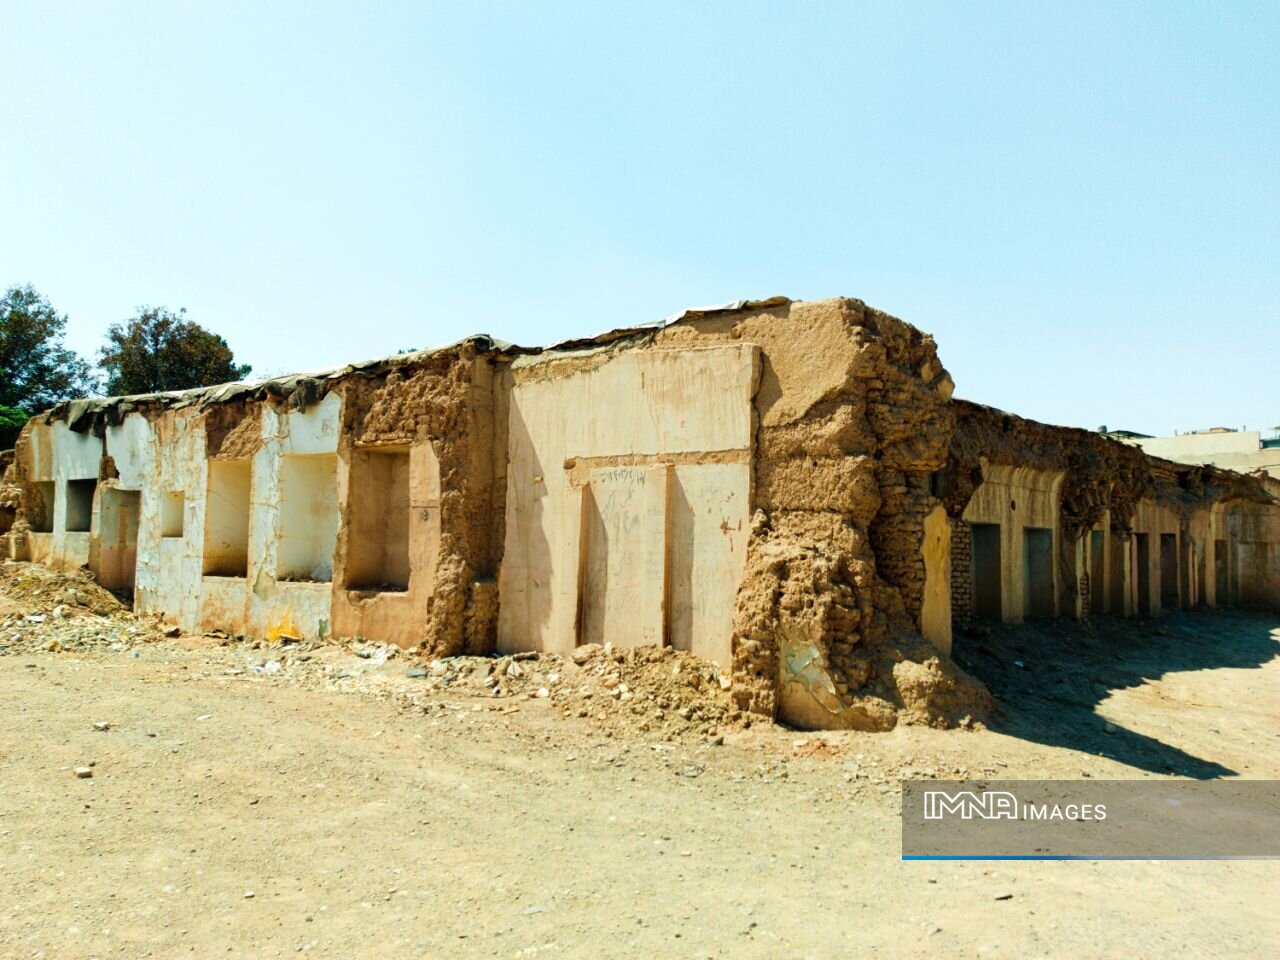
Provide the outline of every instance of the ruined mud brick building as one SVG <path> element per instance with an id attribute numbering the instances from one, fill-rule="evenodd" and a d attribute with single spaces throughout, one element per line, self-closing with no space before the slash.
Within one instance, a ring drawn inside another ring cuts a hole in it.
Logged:
<path id="1" fill-rule="evenodd" d="M 804 303 L 777 299 L 685 314 L 672 322 L 539 349 L 508 346 L 481 335 L 449 347 L 308 375 L 175 393 L 71 402 L 32 420 L 19 439 L 0 491 L 0 553 L 68 569 L 87 565 L 106 587 L 131 592 L 137 611 L 158 613 L 188 631 L 220 630 L 267 639 L 357 637 L 394 643 L 435 656 L 517 651 L 570 652 L 581 644 L 670 645 L 717 663 L 741 708 L 808 727 L 888 728 L 901 719 L 942 724 L 981 714 L 989 697 L 950 661 L 953 621 L 1157 614 L 1166 609 L 1280 601 L 1280 502 L 1274 480 L 1161 461 L 1097 434 L 1039 424 L 957 399 L 931 336 L 850 298 Z"/>

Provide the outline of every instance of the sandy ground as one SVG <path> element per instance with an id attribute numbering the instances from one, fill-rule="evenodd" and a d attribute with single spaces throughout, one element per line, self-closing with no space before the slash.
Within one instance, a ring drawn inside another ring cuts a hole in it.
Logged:
<path id="1" fill-rule="evenodd" d="M 1280 942 L 1280 862 L 913 863 L 900 861 L 897 779 L 904 776 L 1105 777 L 1126 779 L 1175 774 L 1280 778 L 1280 617 L 1185 615 L 1141 631 L 1115 624 L 1087 632 L 1008 630 L 957 639 L 958 657 L 987 680 L 1010 651 L 1024 664 L 996 691 L 1006 705 L 986 731 L 901 728 L 889 734 L 804 734 L 764 725 L 675 742 L 604 730 L 541 699 L 488 700 L 447 689 L 432 695 L 432 708 L 406 707 L 387 692 L 409 681 L 403 660 L 372 665 L 343 650 L 320 651 L 309 666 L 350 664 L 387 684 L 318 682 L 246 669 L 263 661 L 264 651 L 192 638 L 88 652 L 20 652 L 0 657 L 0 957 L 581 957 L 1273 957 Z M 1019 689 L 1038 691 L 1017 711 L 1006 704 Z M 91 763 L 94 776 L 80 780 L 72 768 Z M 1032 658 L 1055 642 L 1061 656 Z"/>

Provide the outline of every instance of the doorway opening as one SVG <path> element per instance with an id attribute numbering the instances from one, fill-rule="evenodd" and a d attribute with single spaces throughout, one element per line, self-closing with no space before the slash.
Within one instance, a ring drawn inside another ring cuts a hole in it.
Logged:
<path id="1" fill-rule="evenodd" d="M 1134 538 L 1134 565 L 1136 569 L 1136 575 L 1134 579 L 1136 585 L 1137 601 L 1135 605 L 1138 613 L 1143 616 L 1151 616 L 1151 575 L 1149 533 L 1135 533 Z"/>
<path id="2" fill-rule="evenodd" d="M 1215 602 L 1218 607 L 1226 607 L 1231 605 L 1231 599 L 1229 593 L 1228 562 L 1228 541 L 1224 539 L 1215 539 L 1214 544 Z"/>
<path id="3" fill-rule="evenodd" d="M 1024 615 L 1034 617 L 1053 617 L 1055 613 L 1053 574 L 1053 532 L 1049 528 L 1024 528 Z"/>
<path id="4" fill-rule="evenodd" d="M 203 573 L 208 576 L 236 577 L 243 578 L 247 576 L 251 509 L 251 460 L 209 460 L 208 489 L 205 507 L 206 516 Z"/>
<path id="5" fill-rule="evenodd" d="M 64 529 L 68 532 L 89 532 L 91 528 L 93 502 L 97 484 L 97 479 L 74 479 L 66 481 L 66 509 Z"/>
<path id="6" fill-rule="evenodd" d="M 353 452 L 348 500 L 348 531 L 345 584 L 350 589 L 384 592 L 403 592 L 408 590 L 410 577 L 409 539 L 410 519 L 410 463 L 409 446 L 362 449 Z"/>
<path id="7" fill-rule="evenodd" d="M 972 572 L 974 612 L 977 617 L 998 620 L 1003 618 L 1001 587 L 1001 563 L 1000 524 L 970 524 L 972 539 Z"/>
<path id="8" fill-rule="evenodd" d="M 280 535 L 276 579 L 284 581 L 328 582 L 332 580 L 333 559 L 339 526 L 339 510 L 337 492 L 337 456 L 332 454 L 315 455 L 288 455 L 282 458 L 280 492 Z"/>
<path id="9" fill-rule="evenodd" d="M 1160 534 L 1160 603 L 1162 608 L 1176 609 L 1179 605 L 1179 577 L 1178 538 L 1176 534 Z"/>
<path id="10" fill-rule="evenodd" d="M 1100 614 L 1105 611 L 1106 584 L 1104 576 L 1105 569 L 1104 552 L 1105 540 L 1102 530 L 1090 531 L 1089 548 L 1090 606 L 1090 613 Z"/>
<path id="11" fill-rule="evenodd" d="M 135 587 L 137 559 L 137 546 L 141 499 L 141 492 L 108 487 L 104 489 L 101 499 L 96 575 L 103 587 L 115 593 L 131 598 Z"/>

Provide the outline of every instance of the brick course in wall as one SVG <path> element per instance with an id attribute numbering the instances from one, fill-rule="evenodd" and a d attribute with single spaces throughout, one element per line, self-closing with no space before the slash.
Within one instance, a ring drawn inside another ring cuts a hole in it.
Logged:
<path id="1" fill-rule="evenodd" d="M 972 582 L 972 537 L 969 524 L 962 519 L 951 519 L 951 570 L 952 616 L 954 622 L 961 624 L 969 623 L 973 617 Z"/>

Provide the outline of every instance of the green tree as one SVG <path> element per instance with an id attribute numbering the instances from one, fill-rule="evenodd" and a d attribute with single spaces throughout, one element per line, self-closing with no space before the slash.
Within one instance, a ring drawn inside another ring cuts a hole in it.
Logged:
<path id="1" fill-rule="evenodd" d="M 20 408 L 0 405 L 0 450 L 9 449 L 13 447 L 20 432 L 28 417 L 25 411 Z"/>
<path id="2" fill-rule="evenodd" d="M 185 308 L 175 314 L 162 307 L 139 307 L 138 315 L 125 322 L 111 325 L 106 333 L 106 343 L 100 351 L 99 363 L 107 373 L 107 392 L 111 395 L 125 395 L 195 388 L 242 379 L 251 372 L 251 366 L 236 364 L 230 347 L 222 337 L 187 319 Z"/>
<path id="3" fill-rule="evenodd" d="M 29 285 L 8 287 L 0 301 L 0 407 L 19 408 L 29 414 L 48 408 L 61 401 L 95 393 L 99 387 L 89 363 L 64 345 L 66 317 L 58 314 L 49 301 Z"/>

